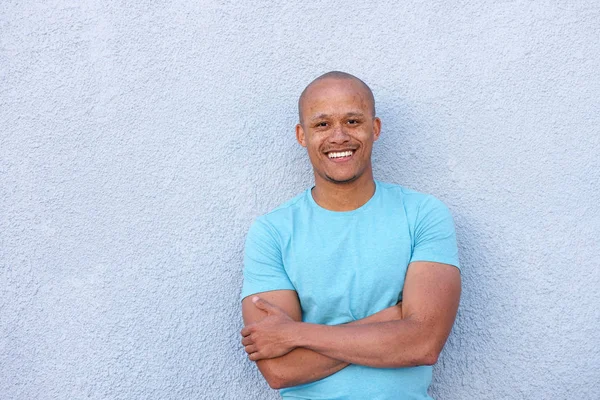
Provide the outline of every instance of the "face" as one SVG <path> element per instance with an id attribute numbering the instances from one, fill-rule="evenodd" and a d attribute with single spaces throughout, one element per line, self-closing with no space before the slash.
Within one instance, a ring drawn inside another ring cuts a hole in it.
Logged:
<path id="1" fill-rule="evenodd" d="M 297 141 L 306 148 L 315 173 L 315 179 L 341 184 L 355 181 L 363 177 L 372 179 L 371 157 L 373 143 L 380 137 L 381 121 L 373 115 L 373 106 L 367 91 L 360 83 L 349 79 L 323 79 L 310 86 L 302 100 L 301 122 L 296 127 Z"/>

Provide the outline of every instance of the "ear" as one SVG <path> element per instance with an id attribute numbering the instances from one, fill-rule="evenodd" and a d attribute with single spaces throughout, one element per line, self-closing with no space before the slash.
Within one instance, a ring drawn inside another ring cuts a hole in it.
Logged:
<path id="1" fill-rule="evenodd" d="M 296 138 L 298 142 L 301 146 L 306 147 L 305 135 L 304 130 L 301 124 L 299 124 L 301 123 L 297 124 L 295 128 L 296 134 Z"/>
<path id="2" fill-rule="evenodd" d="M 373 121 L 373 131 L 374 141 L 378 140 L 380 136 L 381 130 L 381 122 L 380 118 L 376 117 L 375 117 Z"/>

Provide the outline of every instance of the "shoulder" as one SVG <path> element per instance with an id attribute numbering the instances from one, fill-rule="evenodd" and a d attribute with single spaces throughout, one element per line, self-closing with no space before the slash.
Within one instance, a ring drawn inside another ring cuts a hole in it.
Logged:
<path id="1" fill-rule="evenodd" d="M 378 182 L 378 190 L 381 186 L 382 192 L 382 196 L 385 208 L 395 210 L 399 209 L 405 216 L 410 229 L 414 231 L 419 229 L 419 227 L 428 226 L 444 220 L 446 225 L 450 226 L 453 224 L 451 212 L 445 204 L 435 196 L 410 189 L 400 185 L 387 183 Z"/>
<path id="2" fill-rule="evenodd" d="M 381 188 L 385 201 L 391 201 L 395 203 L 401 203 L 408 214 L 416 214 L 422 211 L 426 211 L 432 208 L 445 208 L 444 203 L 434 196 L 411 189 L 398 184 L 377 181 L 378 189 Z"/>
<path id="3" fill-rule="evenodd" d="M 309 188 L 296 196 L 280 205 L 269 212 L 256 218 L 253 223 L 250 230 L 251 232 L 258 230 L 269 231 L 274 234 L 291 228 L 294 217 L 305 212 L 309 206 L 307 196 L 311 194 Z"/>
<path id="4" fill-rule="evenodd" d="M 289 200 L 285 202 L 266 214 L 261 217 L 268 219 L 276 219 L 280 217 L 289 213 L 296 212 L 306 207 L 307 196 L 310 195 L 310 189 L 307 189 Z"/>

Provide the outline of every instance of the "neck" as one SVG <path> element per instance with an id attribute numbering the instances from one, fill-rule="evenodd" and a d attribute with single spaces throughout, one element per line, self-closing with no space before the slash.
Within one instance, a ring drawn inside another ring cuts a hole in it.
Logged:
<path id="1" fill-rule="evenodd" d="M 349 211 L 354 210 L 362 206 L 369 201 L 375 192 L 375 183 L 373 178 L 372 171 L 368 170 L 363 175 L 354 181 L 346 183 L 336 183 L 326 180 L 319 176 L 315 175 L 315 186 L 312 191 L 313 198 L 318 205 L 326 209 L 333 211 Z"/>

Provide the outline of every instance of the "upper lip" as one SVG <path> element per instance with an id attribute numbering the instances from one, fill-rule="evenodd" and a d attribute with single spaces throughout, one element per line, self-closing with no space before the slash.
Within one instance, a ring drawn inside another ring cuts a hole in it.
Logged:
<path id="1" fill-rule="evenodd" d="M 344 149 L 330 149 L 323 152 L 327 154 L 329 153 L 336 152 L 354 151 L 357 149 L 352 148 L 346 148 Z"/>

